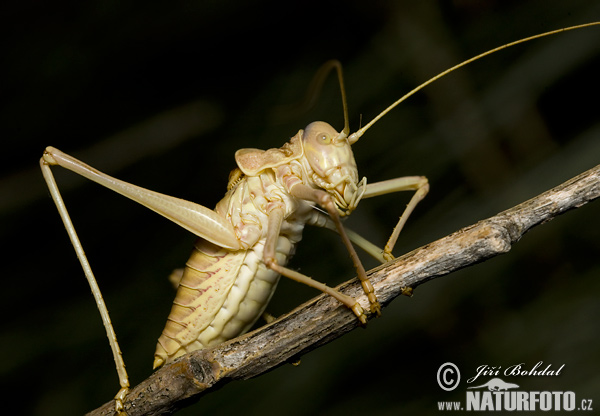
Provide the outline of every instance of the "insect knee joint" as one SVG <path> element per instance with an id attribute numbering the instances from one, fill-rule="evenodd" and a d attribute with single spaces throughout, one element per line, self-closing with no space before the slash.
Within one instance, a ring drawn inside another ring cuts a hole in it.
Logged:
<path id="1" fill-rule="evenodd" d="M 337 212 L 335 204 L 333 199 L 332 196 L 324 192 L 319 196 L 318 200 L 318 204 L 321 206 L 329 213 Z"/>
<path id="2" fill-rule="evenodd" d="M 58 164 L 53 155 L 54 148 L 49 146 L 45 150 L 43 154 L 42 158 L 46 164 L 51 165 L 58 165 Z"/>
<path id="3" fill-rule="evenodd" d="M 272 257 L 265 257 L 263 260 L 263 261 L 268 268 L 273 269 L 277 269 L 279 265 L 276 259 Z"/>

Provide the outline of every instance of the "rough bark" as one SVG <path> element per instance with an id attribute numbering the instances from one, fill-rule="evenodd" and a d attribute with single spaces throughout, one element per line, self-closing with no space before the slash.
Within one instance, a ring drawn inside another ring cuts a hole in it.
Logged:
<path id="1" fill-rule="evenodd" d="M 349 310 L 327 295 L 321 295 L 295 309 L 274 322 L 246 335 L 212 348 L 191 353 L 153 373 L 150 377 L 131 390 L 125 401 L 125 408 L 129 416 L 169 414 L 196 401 L 212 389 L 233 380 L 248 379 L 269 371 L 284 363 L 296 360 L 303 354 L 339 337 L 360 325 Z M 600 196 L 600 165 L 558 186 L 514 207 L 415 250 L 377 268 L 368 273 L 380 301 L 384 307 L 408 287 L 414 288 L 433 279 L 506 252 L 532 227 L 542 224 L 571 209 L 579 207 Z M 339 286 L 342 292 L 356 297 L 366 309 L 368 303 L 357 280 L 354 279 Z M 110 401 L 88 415 L 114 415 L 114 401 Z"/>

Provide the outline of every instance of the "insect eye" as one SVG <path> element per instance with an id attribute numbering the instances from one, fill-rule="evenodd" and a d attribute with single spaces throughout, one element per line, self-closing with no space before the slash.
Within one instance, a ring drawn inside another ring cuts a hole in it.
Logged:
<path id="1" fill-rule="evenodd" d="M 322 133 L 318 135 L 319 141 L 323 144 L 330 144 L 331 142 L 331 137 L 326 133 Z"/>

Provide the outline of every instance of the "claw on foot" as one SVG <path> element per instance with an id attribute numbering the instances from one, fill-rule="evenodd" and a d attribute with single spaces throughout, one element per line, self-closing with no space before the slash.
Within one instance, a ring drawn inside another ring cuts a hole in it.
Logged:
<path id="1" fill-rule="evenodd" d="M 370 305 L 370 309 L 371 313 L 377 314 L 377 317 L 381 316 L 381 306 L 376 297 L 374 288 L 369 280 L 365 280 L 361 282 L 364 291 L 367 295 Z"/>
<path id="2" fill-rule="evenodd" d="M 386 252 L 385 249 L 382 254 L 384 259 L 387 261 L 385 262 L 389 262 L 395 259 L 395 258 L 390 252 Z"/>
<path id="3" fill-rule="evenodd" d="M 124 406 L 123 402 L 129 391 L 129 387 L 122 387 L 119 391 L 114 398 L 115 400 L 115 407 L 116 413 L 120 416 L 127 416 L 127 414 L 124 410 Z"/>
<path id="4" fill-rule="evenodd" d="M 377 315 L 377 317 L 380 317 L 381 315 L 381 304 L 377 301 L 371 303 L 370 308 L 371 312 Z"/>
<path id="5" fill-rule="evenodd" d="M 361 307 L 359 303 L 355 303 L 352 307 L 351 309 L 353 312 L 357 317 L 363 326 L 367 323 L 367 318 L 362 307 Z"/>
<path id="6" fill-rule="evenodd" d="M 401 294 L 406 296 L 411 297 L 413 296 L 413 288 L 409 286 L 401 288 Z"/>

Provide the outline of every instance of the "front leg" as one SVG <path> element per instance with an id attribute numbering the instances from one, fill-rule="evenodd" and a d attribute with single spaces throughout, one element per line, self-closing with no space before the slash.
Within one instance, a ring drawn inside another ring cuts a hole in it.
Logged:
<path id="1" fill-rule="evenodd" d="M 298 282 L 302 283 L 319 290 L 333 297 L 345 305 L 353 311 L 362 324 L 366 324 L 367 318 L 362 307 L 353 297 L 343 294 L 332 288 L 305 275 L 278 264 L 276 257 L 276 245 L 279 237 L 281 224 L 283 223 L 284 211 L 284 207 L 276 207 L 269 211 L 269 216 L 267 236 L 263 253 L 263 260 L 266 266 L 280 274 Z"/>
<path id="2" fill-rule="evenodd" d="M 371 312 L 381 316 L 381 306 L 376 297 L 374 289 L 358 256 L 342 224 L 335 204 L 331 195 L 324 191 L 319 189 L 315 189 L 303 184 L 296 184 L 290 191 L 293 196 L 303 200 L 315 202 L 325 209 L 334 223 L 339 234 L 343 242 L 351 257 L 363 289 L 369 300 Z"/>

